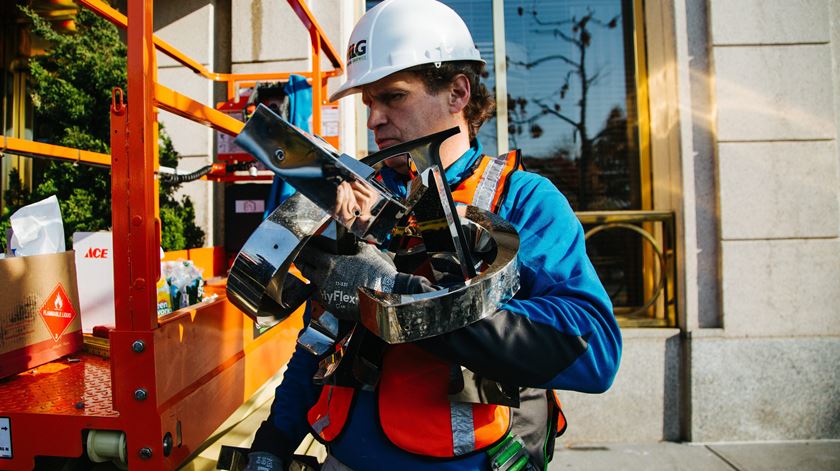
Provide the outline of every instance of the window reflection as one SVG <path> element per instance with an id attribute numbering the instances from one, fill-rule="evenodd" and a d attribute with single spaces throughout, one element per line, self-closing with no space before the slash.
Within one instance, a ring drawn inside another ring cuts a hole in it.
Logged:
<path id="1" fill-rule="evenodd" d="M 567 197 L 575 210 L 639 209 L 638 186 L 630 180 L 639 160 L 633 123 L 628 124 L 628 107 L 635 108 L 635 85 L 631 37 L 633 24 L 624 20 L 631 17 L 631 6 L 628 1 L 614 0 L 559 1 L 543 0 L 516 0 L 505 2 L 505 32 L 506 36 L 509 138 L 511 148 L 522 148 L 527 168 L 547 176 Z"/>
<path id="2" fill-rule="evenodd" d="M 504 0 L 505 65 L 508 113 L 506 117 L 509 148 L 521 148 L 527 169 L 543 175 L 552 181 L 567 198 L 575 212 L 651 209 L 642 205 L 642 186 L 649 187 L 650 175 L 641 174 L 640 163 L 636 67 L 634 6 L 642 3 L 637 0 Z M 651 294 L 650 278 L 656 271 L 651 253 L 643 250 L 643 241 L 637 233 L 629 231 L 606 231 L 587 241 L 587 251 L 619 313 L 630 312 L 643 305 Z M 442 0 L 465 19 L 483 59 L 487 62 L 485 84 L 495 92 L 492 0 Z M 482 127 L 478 135 L 486 154 L 496 155 L 496 123 L 495 119 Z M 654 323 L 668 320 L 651 310 Z M 585 224 L 585 230 L 592 230 L 598 224 Z M 369 9 L 380 1 L 367 1 Z"/>

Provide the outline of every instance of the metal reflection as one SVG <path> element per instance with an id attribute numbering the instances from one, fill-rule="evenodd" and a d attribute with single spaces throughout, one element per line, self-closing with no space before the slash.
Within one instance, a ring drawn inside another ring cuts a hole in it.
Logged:
<path id="1" fill-rule="evenodd" d="M 494 214 L 476 207 L 467 206 L 465 220 L 477 225 L 482 233 L 479 238 L 488 237 L 495 242 L 495 258 L 477 276 L 462 283 L 429 293 L 404 295 L 378 292 L 365 288 L 360 288 L 359 301 L 362 325 L 389 344 L 406 343 L 447 333 L 469 325 L 492 314 L 519 290 L 519 282 L 517 256 L 519 241 L 516 231 L 510 224 Z"/>
<path id="2" fill-rule="evenodd" d="M 233 303 L 261 325 L 271 325 L 284 319 L 308 298 L 314 287 L 287 273 L 297 254 L 305 245 L 317 241 L 321 249 L 337 253 L 353 253 L 356 238 L 342 237 L 343 227 L 357 237 L 380 242 L 388 240 L 398 271 L 416 273 L 420 269 L 438 287 L 434 292 L 419 294 L 400 294 L 376 292 L 366 288 L 359 288 L 360 321 L 342 328 L 329 312 L 314 317 L 299 339 L 299 345 L 321 359 L 315 382 L 371 388 L 377 382 L 386 345 L 410 342 L 451 332 L 489 316 L 514 295 L 519 287 L 517 259 L 519 240 L 515 228 L 494 214 L 471 206 L 457 208 L 444 177 L 439 151 L 442 142 L 459 131 L 455 128 L 395 146 L 360 161 L 339 153 L 325 143 L 298 130 L 264 107 L 260 107 L 235 141 L 299 191 L 277 209 L 255 231 L 233 263 L 227 289 Z M 390 158 L 406 158 L 408 167 L 414 171 L 405 200 L 396 196 L 377 180 L 375 167 Z M 348 217 L 339 210 L 340 198 L 336 189 L 348 182 L 360 182 L 376 199 L 370 217 Z M 331 218 L 342 225 L 330 224 Z M 324 246 L 324 238 L 333 240 Z"/>
<path id="3" fill-rule="evenodd" d="M 305 133 L 287 122 L 264 105 L 260 105 L 234 141 L 238 145 L 250 153 L 262 163 L 357 236 L 378 242 L 384 241 L 393 226 L 393 221 L 402 217 L 407 209 L 383 185 L 371 178 L 373 169 L 345 154 L 341 154 L 325 141 Z M 374 195 L 369 217 L 360 218 L 341 210 L 339 206 L 338 189 L 343 182 L 354 182 L 364 186 L 370 194 Z"/>
<path id="4" fill-rule="evenodd" d="M 640 275 L 644 277 L 644 301 L 641 306 L 624 306 L 619 300 L 613 299 L 614 306 L 619 323 L 623 327 L 671 327 L 679 324 L 679 313 L 677 308 L 676 293 L 679 288 L 676 273 L 675 216 L 671 211 L 626 210 L 624 211 L 593 211 L 575 212 L 583 226 L 588 228 L 585 233 L 587 244 L 591 244 L 591 238 L 600 233 L 614 230 L 635 232 L 650 245 L 651 252 L 642 251 L 642 271 Z M 598 271 L 602 269 L 597 256 L 593 256 L 593 263 Z"/>
<path id="5" fill-rule="evenodd" d="M 230 301 L 262 327 L 270 327 L 285 319 L 307 299 L 314 288 L 294 276 L 286 276 L 295 257 L 311 236 L 323 233 L 331 218 L 320 208 L 301 194 L 295 194 L 277 208 L 253 233 L 235 259 L 228 276 L 227 291 Z"/>

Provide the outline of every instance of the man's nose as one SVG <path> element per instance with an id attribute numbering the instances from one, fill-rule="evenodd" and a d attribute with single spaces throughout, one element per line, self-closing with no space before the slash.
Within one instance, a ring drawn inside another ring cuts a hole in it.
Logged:
<path id="1" fill-rule="evenodd" d="M 387 116 L 383 111 L 380 106 L 374 103 L 369 106 L 368 110 L 367 129 L 374 130 L 379 126 L 387 122 Z"/>

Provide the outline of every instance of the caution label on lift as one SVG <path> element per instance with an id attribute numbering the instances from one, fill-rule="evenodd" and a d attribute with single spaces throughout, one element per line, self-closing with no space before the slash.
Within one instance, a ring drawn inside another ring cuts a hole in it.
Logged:
<path id="1" fill-rule="evenodd" d="M 10 419 L 5 417 L 0 417 L 0 459 L 12 459 L 11 428 Z"/>

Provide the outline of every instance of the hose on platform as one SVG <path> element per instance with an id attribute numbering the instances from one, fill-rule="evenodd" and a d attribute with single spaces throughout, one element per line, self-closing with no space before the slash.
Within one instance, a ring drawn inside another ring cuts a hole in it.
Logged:
<path id="1" fill-rule="evenodd" d="M 162 182 L 178 184 L 190 182 L 200 179 L 209 173 L 213 170 L 213 165 L 208 165 L 189 173 L 183 174 L 177 173 L 177 170 L 166 167 L 159 167 L 159 178 Z M 243 171 L 248 170 L 254 166 L 254 162 L 240 162 L 238 163 L 225 165 L 226 172 L 231 173 L 237 171 Z"/>

